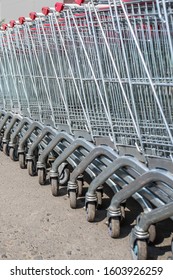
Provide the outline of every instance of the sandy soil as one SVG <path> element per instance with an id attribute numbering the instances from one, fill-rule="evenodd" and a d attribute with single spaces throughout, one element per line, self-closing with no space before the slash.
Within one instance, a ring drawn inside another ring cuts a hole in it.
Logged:
<path id="1" fill-rule="evenodd" d="M 0 152 L 0 196 L 1 200 L 0 205 L 0 259 L 96 259 L 113 259 L 126 260 L 131 259 L 129 240 L 129 234 L 134 223 L 136 216 L 140 210 L 139 206 L 132 199 L 128 201 L 126 211 L 126 220 L 121 230 L 121 237 L 118 239 L 111 239 L 108 234 L 108 230 L 106 224 L 106 208 L 109 204 L 109 200 L 106 195 L 103 202 L 103 209 L 97 211 L 96 223 L 88 223 L 86 220 L 86 214 L 84 208 L 84 198 L 80 199 L 78 209 L 74 210 L 69 208 L 69 200 L 66 194 L 66 189 L 61 189 L 59 197 L 52 197 L 50 189 L 50 185 L 40 186 L 38 182 L 38 177 L 29 177 L 27 170 L 20 169 L 18 162 L 12 162 L 11 159 Z M 165 259 L 171 255 L 170 241 L 171 239 L 170 232 L 173 231 L 173 223 L 168 220 L 157 225 L 158 236 L 155 245 L 149 246 L 148 259 Z"/>

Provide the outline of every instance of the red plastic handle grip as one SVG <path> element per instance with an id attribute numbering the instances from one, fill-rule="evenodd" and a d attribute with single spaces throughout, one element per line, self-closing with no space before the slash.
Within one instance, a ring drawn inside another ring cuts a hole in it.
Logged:
<path id="1" fill-rule="evenodd" d="M 42 8 L 42 12 L 46 17 L 50 12 L 50 8 L 48 7 L 44 7 Z"/>
<path id="2" fill-rule="evenodd" d="M 9 23 L 11 28 L 13 28 L 15 26 L 16 22 L 15 20 L 11 20 Z"/>
<path id="3" fill-rule="evenodd" d="M 24 24 L 25 20 L 25 17 L 19 17 L 19 19 L 18 19 L 21 25 Z"/>
<path id="4" fill-rule="evenodd" d="M 59 2 L 58 1 L 55 5 L 55 9 L 57 12 L 61 12 L 64 8 L 64 4 Z"/>
<path id="5" fill-rule="evenodd" d="M 30 11 L 29 16 L 32 20 L 35 20 L 37 16 L 36 12 L 31 12 Z"/>
<path id="6" fill-rule="evenodd" d="M 83 3 L 84 3 L 85 0 L 75 0 L 75 2 L 76 4 L 81 5 Z"/>
<path id="7" fill-rule="evenodd" d="M 5 30 L 7 29 L 8 25 L 4 23 L 3 25 L 2 23 L 2 29 Z"/>

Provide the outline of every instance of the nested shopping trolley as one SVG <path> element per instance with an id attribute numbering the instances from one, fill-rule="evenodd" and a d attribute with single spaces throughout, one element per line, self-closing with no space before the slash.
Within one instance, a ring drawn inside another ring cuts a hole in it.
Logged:
<path id="1" fill-rule="evenodd" d="M 30 175 L 38 174 L 40 184 L 46 184 L 47 161 L 51 154 L 53 161 L 49 175 L 53 195 L 57 196 L 59 192 L 59 185 L 68 181 L 67 189 L 72 209 L 77 207 L 77 199 L 82 193 L 83 174 L 88 173 L 90 177 L 89 186 L 85 198 L 87 220 L 91 223 L 100 212 L 95 210 L 102 202 L 103 187 L 110 186 L 114 193 L 107 214 L 109 233 L 112 238 L 119 237 L 121 221 L 125 215 L 124 207 L 126 200 L 132 196 L 139 202 L 144 211 L 137 219 L 137 223 L 131 234 L 130 244 L 133 257 L 139 259 L 147 259 L 147 242 L 155 239 L 155 223 L 173 217 L 173 177 L 172 159 L 173 145 L 172 122 L 173 112 L 172 85 L 173 58 L 172 23 L 173 1 L 140 1 L 114 0 L 83 3 L 79 0 L 74 4 L 56 3 L 54 8 L 44 7 L 40 13 L 31 12 L 28 18 L 20 17 L 18 21 L 12 21 L 7 25 L 3 25 L 0 42 L 1 52 L 1 110 L 1 130 L 4 152 L 8 150 L 13 159 L 16 149 L 19 156 L 20 167 L 24 168 L 26 164 Z M 71 173 L 69 178 L 69 165 Z"/>

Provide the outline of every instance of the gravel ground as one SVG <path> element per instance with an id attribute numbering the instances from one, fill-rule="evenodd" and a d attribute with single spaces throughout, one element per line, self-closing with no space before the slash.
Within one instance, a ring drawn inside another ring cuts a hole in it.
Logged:
<path id="1" fill-rule="evenodd" d="M 126 211 L 126 221 L 121 230 L 121 237 L 118 239 L 111 239 L 108 234 L 108 230 L 106 224 L 106 208 L 109 204 L 108 196 L 104 195 L 103 205 L 103 209 L 97 211 L 97 215 L 96 222 L 90 224 L 86 220 L 86 214 L 84 208 L 84 198 L 80 199 L 78 209 L 74 210 L 70 208 L 68 199 L 65 188 L 60 189 L 60 197 L 52 197 L 50 189 L 50 185 L 40 186 L 38 182 L 38 177 L 30 177 L 26 170 L 19 169 L 19 162 L 12 162 L 11 159 L 0 152 L 0 195 L 1 199 L 0 206 L 0 259 L 12 259 L 16 260 L 20 259 L 70 259 L 74 260 L 79 259 L 89 260 L 94 259 L 127 260 L 131 259 L 129 243 L 129 234 L 135 222 L 135 218 L 140 209 L 136 202 L 131 199 L 128 201 Z M 155 245 L 149 246 L 149 259 L 165 259 L 171 255 L 170 241 L 171 239 L 170 232 L 173 231 L 173 224 L 169 219 L 157 225 L 158 236 Z"/>

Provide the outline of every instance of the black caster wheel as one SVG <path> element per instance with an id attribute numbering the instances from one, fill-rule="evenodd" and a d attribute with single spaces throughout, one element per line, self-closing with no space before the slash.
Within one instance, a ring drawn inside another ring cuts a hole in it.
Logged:
<path id="1" fill-rule="evenodd" d="M 58 196 L 59 188 L 59 183 L 58 178 L 51 178 L 50 183 L 51 181 L 51 192 L 53 196 Z"/>
<path id="2" fill-rule="evenodd" d="M 21 169 L 25 169 L 26 168 L 25 155 L 24 153 L 20 153 L 19 156 L 19 164 Z"/>
<path id="3" fill-rule="evenodd" d="M 134 260 L 146 260 L 147 258 L 147 240 L 136 240 L 132 251 L 132 256 Z"/>
<path id="4" fill-rule="evenodd" d="M 11 160 L 16 161 L 19 159 L 18 156 L 17 152 L 17 148 L 15 148 L 11 147 L 9 151 L 9 155 Z"/>
<path id="5" fill-rule="evenodd" d="M 41 185 L 45 185 L 46 181 L 46 171 L 43 167 L 42 169 L 38 169 L 38 173 L 39 183 Z"/>
<path id="6" fill-rule="evenodd" d="M 114 217 L 110 218 L 109 223 L 108 227 L 109 225 L 109 234 L 111 238 L 118 238 L 120 235 L 120 220 L 118 216 L 116 217 Z"/>
<path id="7" fill-rule="evenodd" d="M 70 172 L 68 168 L 64 168 L 64 169 L 61 174 L 59 178 L 59 185 L 61 185 L 61 186 L 66 184 L 69 180 Z"/>
<path id="8" fill-rule="evenodd" d="M 30 176 L 35 176 L 36 174 L 36 166 L 33 160 L 29 160 L 27 163 L 27 167 L 28 173 Z"/>
<path id="9" fill-rule="evenodd" d="M 3 146 L 3 153 L 8 156 L 9 156 L 9 148 L 7 143 L 4 143 Z"/>
<path id="10" fill-rule="evenodd" d="M 69 192 L 70 206 L 72 209 L 76 209 L 77 205 L 77 195 L 76 190 L 70 190 Z"/>
<path id="11" fill-rule="evenodd" d="M 88 202 L 87 205 L 87 221 L 89 222 L 93 222 L 95 218 L 96 208 L 96 203 L 94 202 Z"/>

